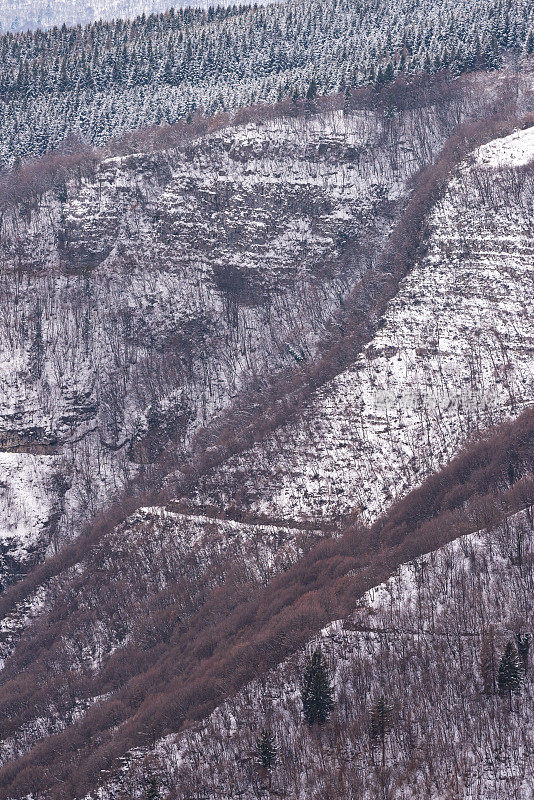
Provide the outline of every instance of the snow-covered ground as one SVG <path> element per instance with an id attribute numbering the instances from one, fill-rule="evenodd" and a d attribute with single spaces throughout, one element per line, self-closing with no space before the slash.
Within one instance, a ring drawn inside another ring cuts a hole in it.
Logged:
<path id="1" fill-rule="evenodd" d="M 16 323 L 3 328 L 2 386 L 6 394 L 3 440 L 5 469 L 16 474 L 19 502 L 31 491 L 27 515 L 40 508 L 43 474 L 28 468 L 71 458 L 63 474 L 73 481 L 62 490 L 68 508 L 121 481 L 119 456 L 135 467 L 173 437 L 183 446 L 196 428 L 232 400 L 248 375 L 305 356 L 362 263 L 340 261 L 324 276 L 324 254 L 336 246 L 340 218 L 348 220 L 347 236 L 380 235 L 391 226 L 394 203 L 418 163 L 413 150 L 405 152 L 402 177 L 391 168 L 390 152 L 374 150 L 368 117 L 347 121 L 339 114 L 325 122 L 280 122 L 214 135 L 175 160 L 140 154 L 103 163 L 94 181 L 70 188 L 66 200 L 45 199 L 29 220 L 14 216 L 5 222 L 14 242 L 18 230 L 24 247 L 8 251 L 18 269 L 17 301 L 8 294 Z M 529 683 L 511 716 L 499 697 L 482 695 L 479 662 L 483 635 L 494 635 L 496 659 L 515 632 L 532 630 L 532 531 L 527 516 L 519 515 L 499 529 L 472 536 L 402 568 L 390 582 L 368 594 L 350 619 L 333 624 L 318 637 L 336 677 L 336 712 L 331 726 L 318 736 L 302 726 L 298 693 L 301 653 L 221 707 L 199 728 L 161 742 L 148 759 L 176 798 L 252 798 L 263 791 L 251 754 L 259 727 L 272 727 L 283 755 L 272 785 L 297 800 L 377 797 L 419 800 L 413 789 L 443 800 L 528 800 L 534 751 L 531 735 L 532 695 Z M 199 496 L 223 509 L 238 488 L 249 492 L 249 507 L 277 518 L 334 516 L 357 507 L 371 518 L 492 421 L 519 413 L 533 398 L 532 170 L 526 166 L 531 134 L 522 132 L 482 149 L 458 172 L 430 219 L 426 254 L 403 282 L 375 337 L 353 366 L 321 390 L 302 419 L 219 471 Z M 229 578 L 262 584 L 295 562 L 318 533 L 282 524 L 260 525 L 145 507 L 103 539 L 81 561 L 43 586 L 4 624 L 5 633 L 3 678 L 46 687 L 29 706 L 18 707 L 17 728 L 0 745 L 0 757 L 8 762 L 80 717 L 95 700 L 86 688 L 121 661 L 121 649 L 163 647 L 174 626 L 167 600 L 188 620 L 211 591 Z M 368 743 L 368 706 L 383 691 L 392 702 L 395 724 L 387 743 L 387 769 L 380 769 Z M 131 796 L 145 791 L 146 753 L 138 753 L 124 773 Z M 32 233 L 49 216 L 41 251 L 32 251 Z M 8 400 L 10 386 L 24 387 L 29 374 L 27 420 L 21 395 Z M 238 272 L 239 302 L 234 287 L 216 285 L 234 267 Z M 366 147 L 355 164 L 354 146 L 363 134 Z M 53 247 L 60 220 L 67 235 Z M 516 556 L 518 535 L 524 544 L 521 562 Z M 72 270 L 86 256 L 88 268 Z"/>
<path id="2" fill-rule="evenodd" d="M 246 800 L 262 796 L 267 787 L 254 762 L 255 736 L 268 727 L 277 740 L 279 760 L 273 771 L 272 790 L 290 799 L 331 798 L 370 800 L 378 796 L 406 800 L 419 800 L 423 797 L 480 800 L 531 800 L 534 783 L 534 703 L 532 654 L 521 691 L 509 712 L 507 698 L 484 693 L 481 661 L 484 645 L 493 656 L 496 670 L 506 642 L 533 630 L 532 585 L 534 574 L 532 523 L 523 511 L 498 528 L 470 535 L 401 567 L 387 582 L 366 593 L 351 617 L 331 624 L 306 648 L 307 654 L 319 646 L 327 658 L 335 690 L 335 710 L 324 731 L 310 730 L 303 720 L 298 682 L 306 653 L 301 652 L 221 706 L 205 722 L 190 731 L 161 740 L 153 751 L 134 753 L 123 769 L 122 779 L 101 790 L 99 797 L 107 800 L 123 791 L 143 795 L 147 774 L 156 774 L 164 794 L 180 800 L 197 795 L 208 800 L 240 796 Z M 386 767 L 382 771 L 380 746 L 373 752 L 368 733 L 370 707 L 383 694 L 391 707 L 392 728 L 386 739 Z M 523 556 L 521 564 L 516 557 L 518 536 L 522 538 Z"/>
<path id="3" fill-rule="evenodd" d="M 297 424 L 289 425 L 248 452 L 233 459 L 200 486 L 199 500 L 221 506 L 232 498 L 236 483 L 250 508 L 277 517 L 331 517 L 356 510 L 370 520 L 394 499 L 421 481 L 424 476 L 446 462 L 468 440 L 493 423 L 515 415 L 534 400 L 534 331 L 531 320 L 534 303 L 534 169 L 524 166 L 534 160 L 534 134 L 526 129 L 479 149 L 474 163 L 462 166 L 429 220 L 426 254 L 403 281 L 396 297 L 391 301 L 378 333 L 351 367 L 319 391 Z"/>
<path id="4" fill-rule="evenodd" d="M 59 687 L 67 676 L 79 676 L 82 696 L 78 697 L 74 683 L 70 682 L 71 704 L 64 705 L 62 691 L 27 710 L 13 735 L 5 736 L 0 743 L 0 765 L 24 753 L 40 739 L 70 724 L 100 699 L 83 696 L 83 678 L 103 670 L 117 651 L 127 646 L 150 647 L 162 633 L 157 615 L 172 599 L 183 621 L 197 611 L 206 592 L 222 584 L 227 579 L 264 585 L 276 574 L 290 567 L 322 537 L 319 531 L 233 521 L 178 513 L 156 507 L 141 509 L 96 545 L 83 560 L 42 585 L 28 601 L 21 603 L 0 625 L 0 673 L 4 681 L 25 673 L 9 657 L 21 639 L 24 648 L 24 628 L 53 619 L 67 606 L 67 619 L 53 648 L 34 658 L 30 669 L 47 672 L 52 658 Z"/>
<path id="5" fill-rule="evenodd" d="M 93 177 L 77 178 L 55 193 L 47 193 L 28 206 L 6 210 L 2 217 L 0 254 L 2 258 L 0 332 L 0 448 L 9 452 L 0 463 L 0 480 L 8 483 L 16 461 L 21 510 L 0 501 L 0 532 L 5 530 L 6 558 L 24 556 L 22 549 L 37 548 L 41 557 L 54 535 L 61 541 L 76 534 L 84 521 L 169 444 L 178 459 L 194 431 L 224 409 L 251 380 L 309 358 L 328 321 L 355 281 L 372 262 L 406 194 L 407 181 L 442 143 L 448 123 L 428 110 L 423 137 L 419 112 L 400 117 L 394 135 L 374 113 L 332 114 L 246 125 L 212 134 L 178 151 L 110 158 L 97 166 Z M 39 507 L 39 515 L 27 521 L 30 509 Z M 56 469 L 57 481 L 47 478 Z"/>

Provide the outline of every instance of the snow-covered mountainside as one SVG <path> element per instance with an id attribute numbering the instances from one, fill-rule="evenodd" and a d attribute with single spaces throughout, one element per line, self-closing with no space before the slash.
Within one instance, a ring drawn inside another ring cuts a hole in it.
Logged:
<path id="1" fill-rule="evenodd" d="M 421 129 L 421 111 L 404 113 L 394 129 L 376 113 L 332 114 L 246 125 L 210 135 L 174 151 L 109 158 L 96 165 L 92 175 L 74 178 L 54 191 L 5 209 L 1 223 L 3 313 L 0 322 L 0 466 L 2 485 L 0 520 L 4 573 L 17 572 L 17 563 L 40 558 L 50 543 L 56 546 L 132 477 L 147 472 L 169 444 L 178 463 L 197 426 L 205 424 L 255 378 L 312 358 L 316 340 L 357 279 L 371 266 L 407 195 L 407 182 L 441 145 L 450 122 L 430 109 L 423 113 L 424 134 Z"/>
<path id="2" fill-rule="evenodd" d="M 236 457 L 202 482 L 197 499 L 218 506 L 235 502 L 257 512 L 289 518 L 333 517 L 356 511 L 372 519 L 395 498 L 450 459 L 456 450 L 481 430 L 534 402 L 534 334 L 530 312 L 534 306 L 534 232 L 532 211 L 534 199 L 534 135 L 530 128 L 484 146 L 457 173 L 428 222 L 426 252 L 404 281 L 384 316 L 380 330 L 351 367 L 317 393 L 300 421 L 281 430 L 248 452 Z"/>
<path id="3" fill-rule="evenodd" d="M 2 300 L 0 322 L 0 686 L 0 800 L 146 797 L 172 800 L 253 798 L 269 792 L 300 800 L 419 799 L 413 787 L 444 800 L 529 800 L 533 744 L 527 724 L 532 716 L 531 666 L 524 659 L 522 701 L 508 706 L 494 691 L 495 669 L 507 641 L 532 630 L 534 460 L 534 245 L 534 138 L 526 84 L 500 73 L 498 90 L 482 74 L 412 105 L 323 111 L 303 106 L 284 116 L 233 125 L 215 119 L 210 132 L 185 138 L 181 145 L 80 162 L 64 182 L 61 170 L 39 191 L 54 159 L 19 171 L 29 183 L 1 207 Z M 335 707 L 327 725 L 311 730 L 302 724 L 298 686 L 306 642 L 325 651 L 335 683 Z M 392 707 L 383 753 L 369 747 L 369 707 L 383 693 Z M 263 727 L 275 733 L 281 759 L 271 776 L 256 769 L 255 738 Z"/>
<path id="4" fill-rule="evenodd" d="M 167 13 L 71 28 L 63 27 L 17 34 L 0 32 L 0 170 L 60 147 L 72 147 L 72 138 L 99 146 L 120 134 L 150 125 L 170 125 L 197 117 L 203 111 L 211 115 L 261 103 L 313 103 L 315 95 L 342 93 L 350 107 L 352 90 L 367 92 L 370 107 L 375 102 L 375 88 L 390 88 L 396 75 L 402 82 L 432 84 L 435 72 L 448 84 L 452 78 L 479 70 L 494 70 L 510 64 L 515 72 L 531 69 L 534 52 L 534 10 L 530 0 L 376 0 L 356 4 L 345 0 L 288 0 L 272 3 L 256 3 L 246 6 L 217 3 L 206 10 L 180 7 Z M 411 85 L 408 103 L 418 104 L 421 87 Z M 105 4 L 104 16 L 108 18 L 118 12 L 118 1 Z M 53 3 L 53 14 L 65 12 L 65 2 Z M 96 9 L 104 9 L 103 0 L 99 0 Z M 95 13 L 89 4 L 87 15 Z"/>
<path id="5" fill-rule="evenodd" d="M 29 670 L 41 685 L 47 672 L 53 668 L 56 690 L 35 695 L 33 701 L 4 734 L 0 747 L 0 766 L 22 755 L 41 739 L 73 723 L 98 701 L 98 697 L 87 698 L 87 682 L 99 679 L 104 673 L 120 675 L 122 659 L 126 650 L 139 650 L 139 662 L 145 652 L 172 635 L 174 626 L 193 616 L 209 595 L 226 581 L 263 586 L 277 573 L 290 568 L 323 535 L 320 530 L 248 523 L 174 513 L 161 508 L 142 508 L 95 545 L 83 561 L 65 570 L 41 586 L 25 604 L 3 619 L 0 625 L 0 657 L 14 656 L 2 664 L 2 678 L 18 682 L 20 694 L 25 694 L 18 676 Z M 41 629 L 39 645 L 28 650 L 22 628 L 27 626 L 30 637 Z M 46 641 L 54 625 L 60 636 L 52 648 Z M 69 701 L 65 703 L 65 682 L 68 686 Z M 174 612 L 170 616 L 165 612 L 172 607 Z"/>
<path id="6" fill-rule="evenodd" d="M 305 648 L 308 653 L 319 647 L 327 658 L 335 689 L 335 709 L 331 723 L 322 731 L 310 730 L 303 720 L 299 684 L 306 652 L 300 652 L 217 709 L 204 723 L 181 735 L 164 738 L 150 753 L 139 751 L 123 770 L 122 779 L 98 793 L 100 798 L 119 797 L 119 788 L 142 797 L 147 771 L 159 775 L 160 785 L 176 800 L 199 796 L 208 799 L 226 797 L 258 798 L 268 786 L 255 764 L 255 740 L 262 728 L 270 729 L 278 745 L 279 761 L 273 770 L 271 791 L 288 798 L 334 798 L 370 800 L 378 796 L 405 800 L 426 797 L 531 800 L 534 780 L 534 741 L 531 721 L 534 709 L 532 660 L 527 659 L 522 688 L 510 712 L 507 699 L 495 693 L 496 668 L 507 642 L 533 630 L 534 554 L 532 548 L 532 517 L 522 512 L 498 526 L 463 538 L 399 568 L 390 580 L 365 594 L 352 615 L 327 627 Z M 371 705 L 384 694 L 391 708 L 391 731 L 386 735 L 385 768 L 381 766 L 380 744 L 374 746 L 368 737 Z"/>

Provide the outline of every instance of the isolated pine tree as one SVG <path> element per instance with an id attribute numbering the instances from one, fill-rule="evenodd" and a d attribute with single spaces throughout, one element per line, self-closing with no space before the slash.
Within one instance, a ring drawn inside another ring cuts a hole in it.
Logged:
<path id="1" fill-rule="evenodd" d="M 277 747 L 273 736 L 268 730 L 264 729 L 258 738 L 256 744 L 256 748 L 258 764 L 265 770 L 270 773 L 277 761 Z"/>
<path id="2" fill-rule="evenodd" d="M 324 724 L 328 718 L 333 707 L 333 691 L 330 681 L 328 667 L 319 648 L 308 658 L 301 681 L 301 693 L 304 717 L 310 726 L 316 723 L 320 725 Z"/>
<path id="3" fill-rule="evenodd" d="M 160 800 L 160 794 L 156 777 L 153 774 L 148 781 L 147 785 L 146 796 L 146 800 Z"/>
<path id="4" fill-rule="evenodd" d="M 519 692 L 522 681 L 522 671 L 517 651 L 513 643 L 509 641 L 506 646 L 499 665 L 497 679 L 499 691 L 501 695 L 508 695 L 510 708 L 512 708 L 512 694 Z"/>
<path id="5" fill-rule="evenodd" d="M 370 736 L 372 743 L 380 743 L 382 752 L 382 766 L 385 767 L 385 743 L 386 737 L 392 726 L 392 711 L 385 697 L 381 696 L 371 708 L 370 719 Z"/>

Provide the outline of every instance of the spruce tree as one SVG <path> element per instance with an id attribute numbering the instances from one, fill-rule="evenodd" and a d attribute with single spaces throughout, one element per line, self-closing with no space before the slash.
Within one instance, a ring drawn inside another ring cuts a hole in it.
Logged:
<path id="1" fill-rule="evenodd" d="M 256 742 L 256 751 L 258 764 L 266 771 L 270 772 L 276 763 L 277 759 L 277 747 L 273 736 L 268 730 L 264 729 L 261 733 Z"/>
<path id="2" fill-rule="evenodd" d="M 318 649 L 308 658 L 301 681 L 301 694 L 304 716 L 307 722 L 311 726 L 315 724 L 322 725 L 326 722 L 333 708 L 333 691 L 330 680 L 328 669 L 320 649 Z"/>
<path id="3" fill-rule="evenodd" d="M 506 646 L 501 660 L 499 666 L 497 679 L 499 691 L 501 695 L 508 695 L 510 710 L 512 707 L 512 693 L 518 694 L 522 681 L 522 672 L 517 651 L 513 643 L 509 641 Z"/>
<path id="4" fill-rule="evenodd" d="M 315 98 L 317 94 L 317 85 L 316 80 L 312 78 L 308 87 L 308 89 L 306 95 L 306 99 L 309 101 L 313 101 Z"/>
<path id="5" fill-rule="evenodd" d="M 156 777 L 153 774 L 148 781 L 146 793 L 146 800 L 160 800 L 160 795 L 158 785 Z"/>
<path id="6" fill-rule="evenodd" d="M 393 81 L 395 77 L 394 68 L 392 62 L 388 62 L 388 63 L 384 72 L 384 82 L 391 82 Z"/>
<path id="7" fill-rule="evenodd" d="M 381 696 L 372 707 L 370 715 L 370 738 L 373 743 L 380 742 L 382 753 L 382 767 L 385 767 L 385 741 L 387 733 L 391 730 L 392 724 L 392 714 L 391 709 L 385 697 Z"/>

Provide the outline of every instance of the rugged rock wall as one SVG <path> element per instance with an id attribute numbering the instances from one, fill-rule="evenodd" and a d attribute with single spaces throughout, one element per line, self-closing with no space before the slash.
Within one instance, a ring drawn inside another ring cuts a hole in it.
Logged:
<path id="1" fill-rule="evenodd" d="M 310 358 L 325 326 L 353 284 L 372 263 L 403 202 L 410 177 L 433 155 L 459 111 L 455 103 L 449 114 L 429 107 L 400 114 L 394 127 L 382 113 L 331 114 L 248 125 L 214 134 L 176 151 L 111 158 L 97 165 L 93 177 L 76 177 L 58 190 L 4 211 L 1 222 L 2 316 L 0 323 L 0 462 L 3 498 L 0 504 L 3 572 L 7 581 L 26 563 L 41 558 L 47 547 L 79 532 L 80 524 L 134 476 L 146 472 L 169 444 L 178 462 L 194 431 L 227 405 L 250 380 Z"/>
<path id="2" fill-rule="evenodd" d="M 351 367 L 318 392 L 298 422 L 285 427 L 247 453 L 236 457 L 203 481 L 197 493 L 198 501 L 220 506 L 231 503 L 276 517 L 331 518 L 357 511 L 370 520 L 430 472 L 448 461 L 459 448 L 491 424 L 516 415 L 534 399 L 534 341 L 530 310 L 534 305 L 533 263 L 534 136 L 530 128 L 484 146 L 459 171 L 429 220 L 425 255 L 402 283 L 398 294 L 390 304 L 379 331 Z"/>

